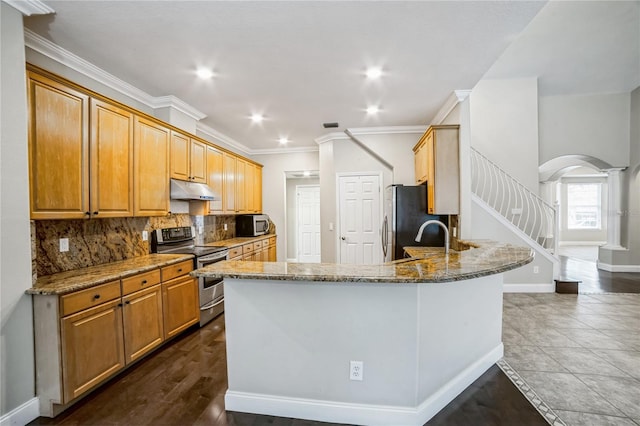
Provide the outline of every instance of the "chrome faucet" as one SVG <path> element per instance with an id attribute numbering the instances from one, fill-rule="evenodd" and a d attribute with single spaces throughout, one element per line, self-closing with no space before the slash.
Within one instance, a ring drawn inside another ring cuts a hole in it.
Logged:
<path id="1" fill-rule="evenodd" d="M 444 230 L 445 234 L 445 254 L 449 254 L 449 232 L 447 226 L 439 220 L 428 220 L 421 225 L 418 231 L 417 235 L 415 239 L 416 242 L 420 242 L 424 229 L 430 224 L 434 223 L 439 225 Z"/>

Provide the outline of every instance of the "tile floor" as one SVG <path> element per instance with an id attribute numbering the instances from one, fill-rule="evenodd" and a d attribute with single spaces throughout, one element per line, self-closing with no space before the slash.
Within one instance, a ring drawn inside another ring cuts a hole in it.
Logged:
<path id="1" fill-rule="evenodd" d="M 572 295 L 548 294 L 505 294 L 503 324 L 504 362 L 501 366 L 552 425 L 640 425 L 640 294 L 588 294 Z M 509 373 L 509 367 L 515 371 L 514 378 Z"/>

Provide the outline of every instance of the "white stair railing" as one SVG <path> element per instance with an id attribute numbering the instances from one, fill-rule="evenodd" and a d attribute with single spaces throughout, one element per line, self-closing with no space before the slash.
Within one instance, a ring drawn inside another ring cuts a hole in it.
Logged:
<path id="1" fill-rule="evenodd" d="M 557 255 L 558 233 L 557 209 L 549 204 L 475 149 L 471 147 L 472 181 L 472 192 L 524 233 L 536 243 Z"/>

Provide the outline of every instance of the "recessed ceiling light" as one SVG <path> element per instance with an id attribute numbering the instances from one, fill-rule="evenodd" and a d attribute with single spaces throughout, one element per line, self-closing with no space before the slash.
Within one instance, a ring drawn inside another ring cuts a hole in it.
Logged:
<path id="1" fill-rule="evenodd" d="M 279 139 L 279 143 L 283 145 L 287 144 L 289 142 L 288 138 L 284 137 L 282 137 Z"/>
<path id="2" fill-rule="evenodd" d="M 196 72 L 197 76 L 202 79 L 208 79 L 212 78 L 214 74 L 213 71 L 207 68 L 198 68 Z"/>
<path id="3" fill-rule="evenodd" d="M 366 110 L 367 114 L 372 114 L 370 115 L 377 114 L 379 111 L 379 107 L 377 106 L 369 106 Z"/>
<path id="4" fill-rule="evenodd" d="M 367 69 L 366 74 L 367 78 L 372 79 L 377 79 L 381 77 L 382 75 L 382 69 L 377 67 L 374 67 Z"/>
<path id="5" fill-rule="evenodd" d="M 263 121 L 264 120 L 264 116 L 263 115 L 258 113 L 255 113 L 251 115 L 251 120 L 255 123 L 259 123 Z"/>
<path id="6" fill-rule="evenodd" d="M 311 172 L 310 174 L 310 171 L 304 171 L 303 174 L 303 176 L 307 177 L 310 176 Z"/>

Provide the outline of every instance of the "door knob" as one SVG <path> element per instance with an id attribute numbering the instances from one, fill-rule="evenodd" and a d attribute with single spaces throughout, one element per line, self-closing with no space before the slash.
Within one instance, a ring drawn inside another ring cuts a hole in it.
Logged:
<path id="1" fill-rule="evenodd" d="M 341 238 L 344 242 L 346 239 L 346 237 L 342 236 Z"/>

